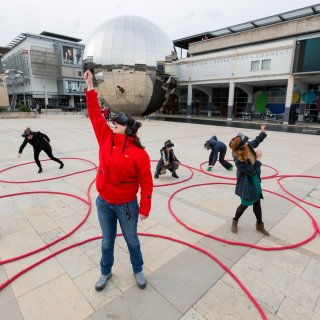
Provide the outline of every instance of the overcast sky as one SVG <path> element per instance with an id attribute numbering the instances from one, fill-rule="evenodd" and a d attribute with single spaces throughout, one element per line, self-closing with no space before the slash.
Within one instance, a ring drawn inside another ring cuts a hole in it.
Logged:
<path id="1" fill-rule="evenodd" d="M 173 40 L 200 33 L 234 25 L 244 22 L 316 4 L 318 2 L 305 0 L 222 0 L 218 1 L 210 0 L 116 0 L 71 0 L 67 1 L 57 0 L 2 0 L 1 4 L 0 19 L 0 46 L 5 46 L 22 32 L 28 32 L 38 34 L 45 31 L 71 36 L 82 39 L 84 44 L 92 32 L 102 23 L 112 17 L 129 14 L 141 16 L 154 22 Z"/>

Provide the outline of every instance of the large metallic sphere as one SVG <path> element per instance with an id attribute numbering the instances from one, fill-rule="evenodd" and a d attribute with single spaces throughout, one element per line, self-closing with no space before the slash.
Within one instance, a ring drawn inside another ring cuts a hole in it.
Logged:
<path id="1" fill-rule="evenodd" d="M 84 58 L 84 69 L 89 69 L 94 71 L 96 80 L 95 84 L 101 100 L 111 107 L 111 111 L 118 112 L 122 111 L 130 115 L 147 115 L 159 109 L 165 101 L 165 96 L 168 92 L 168 85 L 170 90 L 175 86 L 175 80 L 164 73 L 164 65 L 165 57 L 171 54 L 173 50 L 173 46 L 172 42 L 159 27 L 147 19 L 135 16 L 118 16 L 107 21 L 96 30 L 90 37 L 85 49 Z"/>

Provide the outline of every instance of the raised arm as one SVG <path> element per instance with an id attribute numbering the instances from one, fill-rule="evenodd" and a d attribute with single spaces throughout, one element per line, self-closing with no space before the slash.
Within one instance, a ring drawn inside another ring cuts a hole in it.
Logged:
<path id="1" fill-rule="evenodd" d="M 87 70 L 84 75 L 84 79 L 87 85 L 86 97 L 88 114 L 94 130 L 99 145 L 101 145 L 108 135 L 110 135 L 112 132 L 105 119 L 101 112 L 101 111 L 97 96 L 97 92 L 94 90 L 93 83 L 93 76 L 91 72 Z"/>
<path id="2" fill-rule="evenodd" d="M 266 126 L 263 124 L 261 124 L 261 131 L 259 135 L 253 140 L 247 143 L 250 144 L 253 148 L 257 148 L 261 142 L 265 139 L 267 135 L 266 132 Z"/>

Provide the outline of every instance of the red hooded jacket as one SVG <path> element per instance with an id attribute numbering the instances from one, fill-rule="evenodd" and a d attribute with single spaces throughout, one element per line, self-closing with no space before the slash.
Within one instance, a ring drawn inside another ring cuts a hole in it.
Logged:
<path id="1" fill-rule="evenodd" d="M 99 166 L 96 177 L 96 187 L 101 197 L 109 203 L 114 204 L 120 204 L 130 202 L 136 198 L 140 186 L 141 189 L 140 198 L 140 208 L 139 213 L 148 217 L 151 207 L 151 199 L 153 188 L 153 183 L 150 166 L 150 159 L 146 151 L 136 146 L 133 142 L 133 138 L 123 134 L 118 134 L 113 132 L 108 125 L 101 112 L 97 97 L 96 90 L 91 90 L 86 92 L 88 112 L 99 146 Z"/>

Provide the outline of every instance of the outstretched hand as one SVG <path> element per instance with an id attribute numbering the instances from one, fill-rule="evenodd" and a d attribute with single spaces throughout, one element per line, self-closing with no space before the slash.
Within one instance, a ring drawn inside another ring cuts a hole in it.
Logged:
<path id="1" fill-rule="evenodd" d="M 86 70 L 84 74 L 84 79 L 87 85 L 87 89 L 88 91 L 94 89 L 93 82 L 93 76 L 90 70 Z"/>
<path id="2" fill-rule="evenodd" d="M 262 132 L 265 133 L 266 129 L 266 125 L 265 124 L 261 124 L 261 126 L 260 127 Z"/>

